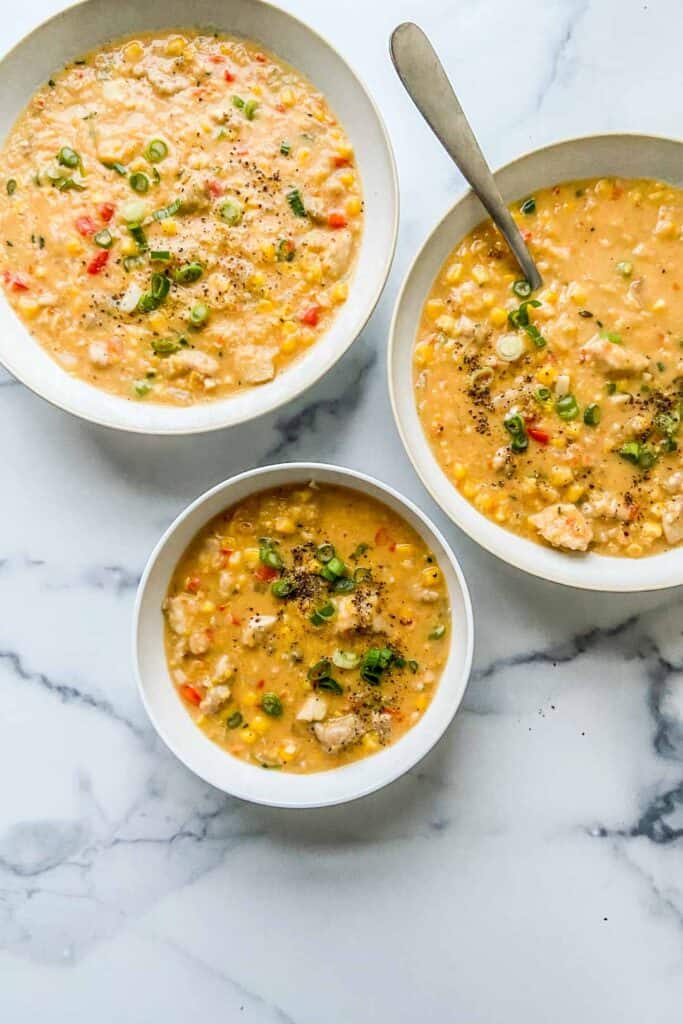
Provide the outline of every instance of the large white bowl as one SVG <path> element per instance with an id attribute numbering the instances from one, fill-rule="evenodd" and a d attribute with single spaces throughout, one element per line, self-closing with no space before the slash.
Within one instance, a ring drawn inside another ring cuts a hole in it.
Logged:
<path id="1" fill-rule="evenodd" d="M 585 589 L 626 592 L 658 589 L 683 584 L 683 547 L 639 560 L 601 556 L 596 554 L 574 555 L 564 554 L 513 534 L 478 512 L 455 488 L 439 465 L 423 431 L 415 403 L 412 376 L 412 354 L 422 306 L 440 268 L 456 244 L 487 216 L 484 209 L 472 192 L 467 192 L 436 226 L 417 255 L 407 275 L 397 301 L 390 334 L 388 365 L 390 395 L 399 433 L 416 470 L 432 496 L 453 521 L 484 548 L 514 566 L 541 578 Z M 559 182 L 597 176 L 648 177 L 683 186 L 683 143 L 671 139 L 639 135 L 616 134 L 585 137 L 561 142 L 530 153 L 501 168 L 494 176 L 506 202 Z"/>
<path id="2" fill-rule="evenodd" d="M 462 699 L 470 672 L 473 649 L 473 619 L 468 589 L 460 567 L 442 535 L 418 508 L 384 483 L 346 468 L 309 463 L 292 463 L 252 470 L 234 477 L 206 492 L 185 510 L 167 530 L 150 557 L 139 586 L 134 616 L 134 658 L 141 697 L 155 728 L 173 753 L 200 777 L 227 793 L 261 804 L 292 808 L 316 807 L 349 801 L 377 790 L 410 769 L 434 746 L 452 720 Z M 342 767 L 307 775 L 263 771 L 229 754 L 208 739 L 194 723 L 179 698 L 168 671 L 164 647 L 164 621 L 161 608 L 175 566 L 195 534 L 218 513 L 256 491 L 289 483 L 305 483 L 311 480 L 345 486 L 382 501 L 414 527 L 435 554 L 447 583 L 452 617 L 448 659 L 433 698 L 423 717 L 398 742 L 371 756 Z"/>
<path id="3" fill-rule="evenodd" d="M 327 372 L 356 339 L 376 305 L 388 275 L 394 251 L 398 217 L 398 189 L 393 155 L 381 117 L 364 86 L 341 56 L 315 32 L 289 14 L 260 0 L 146 0 L 142 4 L 129 0 L 88 0 L 51 18 L 23 39 L 0 63 L 0 138 L 4 138 L 36 89 L 61 65 L 112 39 L 134 33 L 173 28 L 213 28 L 255 40 L 307 75 L 325 95 L 354 144 L 362 184 L 365 207 L 365 229 L 348 299 L 324 337 L 271 383 L 213 403 L 184 408 L 129 401 L 99 390 L 63 371 L 30 336 L 3 296 L 0 300 L 0 360 L 16 378 L 48 401 L 87 420 L 123 430 L 159 434 L 186 434 L 231 426 L 266 413 L 295 398 Z"/>

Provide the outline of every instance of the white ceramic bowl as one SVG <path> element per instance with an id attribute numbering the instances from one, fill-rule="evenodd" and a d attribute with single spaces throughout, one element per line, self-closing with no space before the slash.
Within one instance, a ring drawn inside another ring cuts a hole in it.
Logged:
<path id="1" fill-rule="evenodd" d="M 252 470 L 234 477 L 206 492 L 185 510 L 167 530 L 150 557 L 139 586 L 134 617 L 134 658 L 141 697 L 155 728 L 173 753 L 200 777 L 227 793 L 261 804 L 292 808 L 315 807 L 345 802 L 378 790 L 411 768 L 434 746 L 451 721 L 462 699 L 470 672 L 473 649 L 473 618 L 468 590 L 460 567 L 442 535 L 420 510 L 385 484 L 349 469 L 310 463 L 292 463 Z M 311 480 L 349 487 L 384 502 L 415 528 L 435 554 L 447 582 L 452 616 L 448 659 L 440 682 L 425 715 L 397 743 L 354 763 L 328 771 L 304 775 L 264 771 L 228 754 L 208 739 L 194 723 L 179 698 L 168 671 L 164 647 L 164 622 L 161 608 L 174 568 L 192 538 L 212 517 L 255 491 L 290 483 L 305 483 Z"/>
<path id="2" fill-rule="evenodd" d="M 412 353 L 422 307 L 440 267 L 457 243 L 487 216 L 478 199 L 469 191 L 453 206 L 428 237 L 409 270 L 396 305 L 390 334 L 388 368 L 392 408 L 404 446 L 425 486 L 449 517 L 480 545 L 515 567 L 545 579 L 586 589 L 623 592 L 652 590 L 683 584 L 683 547 L 644 559 L 613 558 L 592 554 L 570 556 L 517 536 L 480 514 L 456 489 L 440 467 L 423 432 L 416 407 L 412 381 Z M 660 179 L 683 187 L 683 142 L 650 136 L 617 134 L 586 137 L 558 143 L 517 158 L 494 175 L 506 202 L 552 184 L 574 179 L 612 175 Z"/>
<path id="3" fill-rule="evenodd" d="M 398 188 L 392 151 L 380 114 L 363 85 L 339 54 L 315 32 L 290 15 L 260 0 L 195 0 L 190 6 L 183 0 L 147 0 L 143 3 L 88 0 L 51 18 L 23 39 L 0 63 L 0 138 L 4 138 L 36 89 L 59 67 L 85 52 L 126 34 L 173 28 L 213 28 L 254 39 L 307 75 L 326 96 L 354 145 L 363 188 L 365 207 L 365 228 L 349 296 L 326 336 L 270 383 L 226 399 L 186 409 L 129 401 L 96 389 L 64 372 L 28 334 L 4 298 L 0 296 L 0 360 L 16 378 L 48 401 L 87 420 L 123 430 L 157 434 L 185 434 L 227 427 L 260 416 L 295 398 L 327 372 L 356 339 L 376 305 L 388 275 L 394 251 L 398 217 Z"/>

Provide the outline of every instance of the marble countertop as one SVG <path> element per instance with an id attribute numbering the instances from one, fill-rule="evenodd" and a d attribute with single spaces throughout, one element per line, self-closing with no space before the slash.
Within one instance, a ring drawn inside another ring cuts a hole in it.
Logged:
<path id="1" fill-rule="evenodd" d="M 0 1018 L 10 1024 L 32 1021 L 183 1024 L 188 1018 L 257 1024 L 406 1024 L 429 1018 L 466 1024 L 573 1024 L 577 1021 L 657 1024 L 680 1017 L 683 988 L 683 639 L 679 593 L 623 596 L 583 594 L 524 577 L 478 549 L 436 510 L 407 464 L 391 418 L 385 383 L 385 342 L 392 305 L 412 252 L 464 184 L 405 97 L 387 58 L 387 34 L 397 21 L 415 17 L 432 34 L 494 166 L 549 140 L 607 128 L 680 134 L 680 6 L 677 0 L 485 0 L 349 3 L 288 0 L 285 5 L 333 40 L 364 77 L 380 103 L 395 145 L 402 188 L 402 219 L 397 258 L 382 302 L 361 339 L 327 378 L 291 407 L 229 434 L 169 440 L 120 436 L 61 414 L 0 373 L 0 432 L 3 442 L 0 562 L 0 757 L 4 781 L 0 803 Z M 416 500 L 445 530 L 469 578 L 478 630 L 475 669 L 461 710 L 443 741 L 421 765 L 383 792 L 352 805 L 301 814 L 264 809 L 229 798 L 192 777 L 156 739 L 136 694 L 129 656 L 130 620 L 137 578 L 159 533 L 188 501 L 210 485 L 248 466 L 301 458 L 337 461 L 381 476 Z M 61 4 L 60 0 L 26 0 L 0 24 L 2 50 Z"/>

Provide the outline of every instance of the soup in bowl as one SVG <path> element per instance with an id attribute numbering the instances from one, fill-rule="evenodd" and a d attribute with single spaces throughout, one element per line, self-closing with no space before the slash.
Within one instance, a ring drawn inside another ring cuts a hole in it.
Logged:
<path id="1" fill-rule="evenodd" d="M 396 315 L 392 359 L 395 409 L 410 453 L 462 522 L 463 500 L 470 506 L 464 523 L 509 560 L 566 582 L 596 586 L 662 579 L 661 586 L 676 579 L 683 528 L 683 474 L 678 440 L 683 399 L 683 304 L 679 287 L 683 194 L 676 186 L 680 145 L 664 141 L 615 137 L 565 143 L 516 162 L 498 176 L 544 280 L 542 288 L 533 293 L 491 221 L 480 221 L 473 196 L 463 201 L 436 230 L 408 278 Z M 406 420 L 408 380 L 418 438 L 408 436 Z M 628 559 L 651 563 L 640 572 L 620 568 Z M 651 174 L 660 153 L 660 175 Z M 395 389 L 400 365 L 402 395 Z M 504 530 L 517 536 L 507 545 Z"/>

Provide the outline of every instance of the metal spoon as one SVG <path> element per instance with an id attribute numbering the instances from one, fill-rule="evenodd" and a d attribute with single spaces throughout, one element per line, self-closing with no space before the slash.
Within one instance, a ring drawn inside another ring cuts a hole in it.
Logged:
<path id="1" fill-rule="evenodd" d="M 541 286 L 542 278 L 517 226 L 503 200 L 488 165 L 442 65 L 427 36 L 416 24 L 408 22 L 400 25 L 393 31 L 390 42 L 390 51 L 395 68 L 404 86 L 418 109 L 473 189 L 507 242 L 526 279 L 534 290 Z"/>

